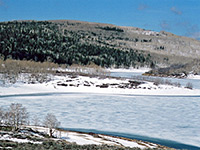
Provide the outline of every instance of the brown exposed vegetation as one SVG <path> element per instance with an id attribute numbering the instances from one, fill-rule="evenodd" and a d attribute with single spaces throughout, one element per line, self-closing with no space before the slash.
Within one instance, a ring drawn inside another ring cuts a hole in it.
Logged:
<path id="1" fill-rule="evenodd" d="M 44 82 L 47 78 L 47 74 L 49 73 L 53 73 L 56 71 L 53 69 L 58 68 L 58 65 L 53 63 L 47 62 L 43 62 L 43 63 L 31 61 L 21 60 L 23 61 L 17 60 L 7 59 L 6 61 L 0 60 L 0 79 L 4 80 L 4 81 L 12 83 L 15 83 L 19 77 L 19 75 L 23 73 L 26 74 L 30 74 L 30 79 L 28 80 L 32 81 L 34 80 L 40 82 Z"/>
<path id="2" fill-rule="evenodd" d="M 181 87 L 181 84 L 178 82 L 172 82 L 172 81 L 168 79 L 164 79 L 157 77 L 143 76 L 132 76 L 132 80 L 133 79 L 141 81 L 144 81 L 153 82 L 155 86 L 156 85 L 172 85 L 177 87 Z"/>
<path id="3" fill-rule="evenodd" d="M 183 61 L 184 63 L 175 64 L 168 66 L 170 67 L 155 68 L 148 72 L 143 75 L 157 76 L 166 77 L 170 77 L 183 78 L 187 77 L 187 75 L 191 73 L 194 74 L 200 74 L 200 60 L 196 59 L 193 60 L 189 62 L 185 61 Z M 186 62 L 188 63 L 185 63 Z"/>
<path id="4" fill-rule="evenodd" d="M 101 67 L 96 65 L 97 64 L 92 63 L 91 64 L 83 66 L 84 65 L 80 65 L 74 64 L 68 67 L 68 69 L 74 72 L 79 73 L 83 73 L 91 75 L 98 75 L 107 76 L 111 73 L 105 69 Z"/>
<path id="5" fill-rule="evenodd" d="M 51 20 L 50 22 L 56 23 L 60 24 L 60 30 L 66 30 L 73 31 L 85 38 L 81 41 L 93 44 L 105 45 L 111 47 L 116 47 L 121 49 L 125 48 L 126 49 L 136 49 L 140 51 L 149 52 L 153 53 L 157 55 L 157 62 L 159 63 L 163 61 L 158 56 L 165 56 L 165 59 L 169 59 L 170 64 L 176 63 L 181 63 L 180 59 L 174 59 L 179 58 L 184 57 L 188 59 L 193 58 L 199 58 L 200 54 L 200 41 L 196 40 L 186 37 L 178 36 L 168 32 L 163 31 L 157 32 L 147 30 L 135 27 L 127 27 L 117 26 L 110 24 L 95 23 L 79 21 L 67 20 Z M 173 63 L 170 62 L 172 60 L 174 60 Z"/>
<path id="6" fill-rule="evenodd" d="M 8 110 L 4 110 L 3 108 L 0 108 L 0 125 L 5 125 L 10 127 L 15 131 L 19 129 L 22 125 L 27 125 L 28 123 L 28 113 L 25 107 L 22 106 L 22 104 L 16 103 L 12 103 L 9 108 Z"/>
<path id="7" fill-rule="evenodd" d="M 77 76 L 77 75 L 92 76 L 108 76 L 109 74 L 110 73 L 103 68 L 94 64 L 86 65 L 86 66 L 74 64 L 74 65 L 66 67 L 65 65 L 59 65 L 54 63 L 48 62 L 42 62 L 44 63 L 31 61 L 21 60 L 16 60 L 8 59 L 4 61 L 0 59 L 0 80 L 1 80 L 7 83 L 15 83 L 20 77 L 23 73 L 23 75 L 28 74 L 28 83 L 35 83 L 37 82 L 42 83 L 51 80 L 50 75 L 63 75 L 67 74 L 72 76 L 70 77 L 73 78 Z M 66 71 L 67 68 L 70 71 Z"/>
<path id="8" fill-rule="evenodd" d="M 44 63 L 31 61 L 21 60 L 17 60 L 7 59 L 6 61 L 0 60 L 0 73 L 14 74 L 25 73 L 45 73 L 52 72 L 54 68 L 58 68 L 58 65 L 54 63 L 48 62 L 42 62 Z"/>

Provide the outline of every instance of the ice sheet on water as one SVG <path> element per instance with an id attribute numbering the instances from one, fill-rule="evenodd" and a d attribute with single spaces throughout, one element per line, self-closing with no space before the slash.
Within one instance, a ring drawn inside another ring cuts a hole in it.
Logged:
<path id="1" fill-rule="evenodd" d="M 14 102 L 22 103 L 27 108 L 31 115 L 38 115 L 41 120 L 47 113 L 54 113 L 60 122 L 63 128 L 80 128 L 101 130 L 135 134 L 158 138 L 163 138 L 193 145 L 200 146 L 200 123 L 199 125 L 200 116 L 196 114 L 200 114 L 200 104 L 199 97 L 167 97 L 145 96 L 124 96 L 93 94 L 65 94 L 60 95 L 46 96 L 24 97 L 18 97 L 0 98 L 1 106 L 7 106 Z"/>

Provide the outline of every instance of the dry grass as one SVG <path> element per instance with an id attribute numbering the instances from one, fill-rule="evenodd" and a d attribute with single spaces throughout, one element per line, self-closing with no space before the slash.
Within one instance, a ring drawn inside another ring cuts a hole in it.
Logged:
<path id="1" fill-rule="evenodd" d="M 101 67 L 96 65 L 97 64 L 91 63 L 90 65 L 86 65 L 86 66 L 74 64 L 73 65 L 68 67 L 68 69 L 74 72 L 78 73 L 82 73 L 92 75 L 107 76 L 111 73 L 109 72 L 105 69 Z"/>
<path id="2" fill-rule="evenodd" d="M 43 62 L 43 63 L 31 61 L 22 60 L 15 60 L 9 59 L 5 61 L 1 60 L 0 61 L 0 73 L 14 74 L 25 73 L 45 73 L 53 71 L 53 68 L 58 68 L 58 65 L 50 62 Z"/>
<path id="3" fill-rule="evenodd" d="M 171 33 L 162 31 L 163 32 L 148 35 L 144 34 L 146 30 L 134 27 L 122 27 L 109 24 L 95 23 L 78 21 L 68 20 L 51 20 L 50 22 L 56 23 L 60 25 L 60 29 L 65 30 L 72 31 L 78 34 L 82 37 L 84 36 L 86 38 L 82 38 L 83 42 L 87 42 L 91 44 L 98 44 L 103 46 L 113 47 L 121 49 L 136 49 L 140 51 L 145 51 L 152 55 L 156 54 L 157 56 L 161 55 L 162 56 L 169 56 L 170 58 L 175 56 L 176 57 L 191 58 L 191 59 L 195 58 L 199 58 L 200 54 L 200 41 L 189 38 L 175 35 Z M 118 30 L 105 30 L 105 28 L 115 29 L 114 28 L 123 30 L 125 32 L 118 32 Z M 164 61 L 157 57 L 156 62 L 161 63 Z M 164 47 L 164 49 L 160 49 L 159 47 Z M 177 64 L 176 60 L 174 60 Z"/>
<path id="4" fill-rule="evenodd" d="M 181 84 L 178 82 L 172 82 L 171 80 L 167 79 L 163 79 L 159 77 L 155 77 L 145 76 L 132 76 L 132 79 L 139 80 L 139 81 L 143 81 L 154 82 L 154 85 L 170 85 L 178 87 L 181 87 Z"/>
<path id="5" fill-rule="evenodd" d="M 42 62 L 44 63 L 31 61 L 22 60 L 24 61 L 19 60 L 15 60 L 9 59 L 5 61 L 1 60 L 0 61 L 0 72 L 1 74 L 0 79 L 6 81 L 7 83 L 7 81 L 11 83 L 15 83 L 17 80 L 20 74 L 24 73 L 28 73 L 31 74 L 31 78 L 37 81 L 42 82 L 47 78 L 47 74 L 56 72 L 55 71 L 55 67 L 56 68 L 60 67 L 56 64 L 49 62 Z"/>
<path id="6" fill-rule="evenodd" d="M 56 64 L 49 62 L 42 62 L 44 63 L 31 61 L 22 60 L 24 61 L 16 60 L 9 59 L 5 61 L 1 60 L 0 61 L 0 73 L 14 74 L 25 73 L 47 73 L 53 71 L 53 68 L 57 68 L 60 67 Z"/>
<path id="7" fill-rule="evenodd" d="M 21 79 L 21 74 L 29 74 L 28 77 L 28 83 L 34 83 L 38 82 L 40 83 L 45 82 L 51 79 L 49 75 L 51 74 L 53 75 L 57 74 L 57 70 L 59 70 L 59 68 L 66 68 L 66 66 L 64 65 L 58 66 L 60 65 L 54 63 L 48 62 L 42 62 L 44 63 L 31 61 L 21 60 L 16 60 L 8 59 L 5 61 L 4 61 L 0 59 L 0 80 L 3 80 L 5 84 L 6 83 L 15 83 L 20 77 Z M 75 73 L 82 74 L 91 75 L 104 76 L 109 75 L 109 72 L 102 68 L 94 64 L 91 64 L 86 66 L 78 65 L 74 64 L 74 65 L 68 67 L 69 70 Z M 64 72 L 62 73 L 66 73 L 68 72 Z"/>

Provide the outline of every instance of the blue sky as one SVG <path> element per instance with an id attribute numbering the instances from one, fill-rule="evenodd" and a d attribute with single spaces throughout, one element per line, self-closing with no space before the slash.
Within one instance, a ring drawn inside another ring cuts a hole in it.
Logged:
<path id="1" fill-rule="evenodd" d="M 60 19 L 79 20 L 84 21 L 104 23 L 108 23 L 123 26 L 132 26 L 151 30 L 158 31 L 164 30 L 176 34 L 190 37 L 200 39 L 200 0 L 0 0 L 0 21 L 23 20 L 49 20 Z"/>

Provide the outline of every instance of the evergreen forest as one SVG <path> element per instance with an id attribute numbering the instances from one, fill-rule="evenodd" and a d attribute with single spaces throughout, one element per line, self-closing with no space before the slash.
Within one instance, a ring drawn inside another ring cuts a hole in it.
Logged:
<path id="1" fill-rule="evenodd" d="M 87 65 L 93 63 L 99 66 L 104 67 L 122 67 L 129 68 L 127 67 L 147 66 L 154 67 L 154 63 L 151 58 L 151 54 L 145 54 L 136 50 L 130 49 L 121 49 L 113 47 L 103 45 L 93 44 L 85 42 L 82 42 L 85 37 L 78 34 L 78 32 L 68 30 L 64 28 L 64 24 L 45 21 L 14 21 L 10 22 L 0 22 L 0 57 L 4 60 L 8 59 L 23 60 L 30 60 L 38 62 L 43 62 L 47 61 L 59 64 L 63 64 L 70 65 L 74 64 Z"/>

